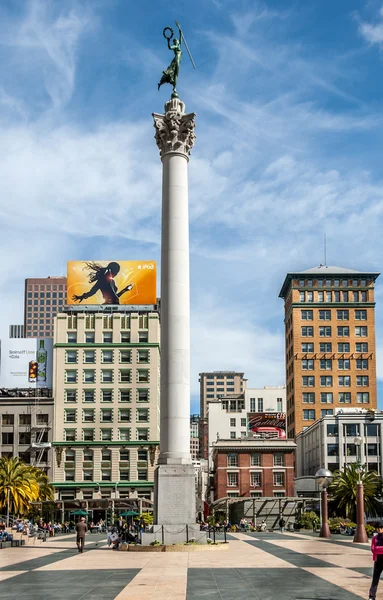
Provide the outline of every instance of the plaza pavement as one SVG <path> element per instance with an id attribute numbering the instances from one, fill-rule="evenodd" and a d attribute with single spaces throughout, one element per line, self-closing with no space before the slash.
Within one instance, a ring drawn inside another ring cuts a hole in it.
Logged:
<path id="1" fill-rule="evenodd" d="M 372 559 L 368 544 L 353 544 L 350 538 L 340 538 L 329 541 L 302 534 L 281 533 L 238 533 L 229 535 L 229 549 L 203 552 L 139 553 L 113 551 L 106 546 L 105 535 L 88 534 L 84 554 L 78 554 L 74 535 L 65 535 L 24 547 L 0 549 L 0 600 L 190 600 L 194 599 L 209 600 L 352 600 L 367 599 L 372 569 Z M 383 599 L 383 584 L 377 595 Z"/>

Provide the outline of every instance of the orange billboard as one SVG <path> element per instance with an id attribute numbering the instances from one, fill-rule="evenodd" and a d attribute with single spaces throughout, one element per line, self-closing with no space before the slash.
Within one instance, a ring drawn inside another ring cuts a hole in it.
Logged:
<path id="1" fill-rule="evenodd" d="M 67 304 L 72 305 L 82 304 L 101 305 L 149 305 L 156 304 L 156 261 L 69 261 L 67 272 Z"/>

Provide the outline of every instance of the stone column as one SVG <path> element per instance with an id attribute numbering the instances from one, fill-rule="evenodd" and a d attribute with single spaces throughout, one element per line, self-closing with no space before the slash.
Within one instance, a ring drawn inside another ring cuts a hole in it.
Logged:
<path id="1" fill-rule="evenodd" d="M 195 139 L 194 128 L 194 113 L 185 114 L 185 104 L 177 98 L 171 98 L 165 105 L 165 114 L 153 114 L 156 132 L 155 136 L 163 165 L 162 196 L 161 289 L 161 404 L 160 427 L 160 453 L 155 476 L 155 519 L 157 524 L 195 524 L 195 494 L 194 471 L 190 454 L 190 299 L 189 266 L 188 168 L 189 155 Z"/>

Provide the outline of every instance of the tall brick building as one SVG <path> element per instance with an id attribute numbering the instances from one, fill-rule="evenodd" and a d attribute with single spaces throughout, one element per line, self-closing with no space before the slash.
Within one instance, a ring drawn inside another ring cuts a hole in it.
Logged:
<path id="1" fill-rule="evenodd" d="M 214 445 L 213 451 L 214 493 L 214 500 L 227 497 L 251 497 L 255 498 L 262 497 L 294 497 L 294 457 L 296 445 L 292 440 L 272 440 L 247 438 L 241 438 L 234 440 L 218 440 Z"/>
<path id="2" fill-rule="evenodd" d="M 335 408 L 358 407 L 374 409 L 377 405 L 376 380 L 375 318 L 374 284 L 380 273 L 360 272 L 338 267 L 320 265 L 307 271 L 287 273 L 279 295 L 285 301 L 285 332 L 287 411 L 287 434 L 291 439 L 322 416 L 333 415 Z"/>

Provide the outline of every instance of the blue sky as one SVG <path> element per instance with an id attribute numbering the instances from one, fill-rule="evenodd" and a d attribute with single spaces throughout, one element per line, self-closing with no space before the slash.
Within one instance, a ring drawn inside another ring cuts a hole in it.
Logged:
<path id="1" fill-rule="evenodd" d="M 161 166 L 154 138 L 151 112 L 160 112 L 172 89 L 165 85 L 157 92 L 157 81 L 172 57 L 161 34 L 164 27 L 180 20 L 198 68 L 194 71 L 184 52 L 178 90 L 189 111 L 197 112 L 197 138 L 190 162 L 192 345 L 192 411 L 198 411 L 198 372 L 219 369 L 244 370 L 251 387 L 284 383 L 283 303 L 277 296 L 287 271 L 310 268 L 323 262 L 323 232 L 328 234 L 328 263 L 358 270 L 381 271 L 383 196 L 381 153 L 383 138 L 383 2 L 342 0 L 281 1 L 230 0 L 158 1 L 148 0 L 2 1 L 0 9 L 0 214 L 2 223 L 0 277 L 0 334 L 7 335 L 8 324 L 22 322 L 23 278 L 65 273 L 67 259 L 159 259 L 161 183 Z M 376 286 L 377 345 L 379 388 L 383 393 L 383 278 Z"/>

